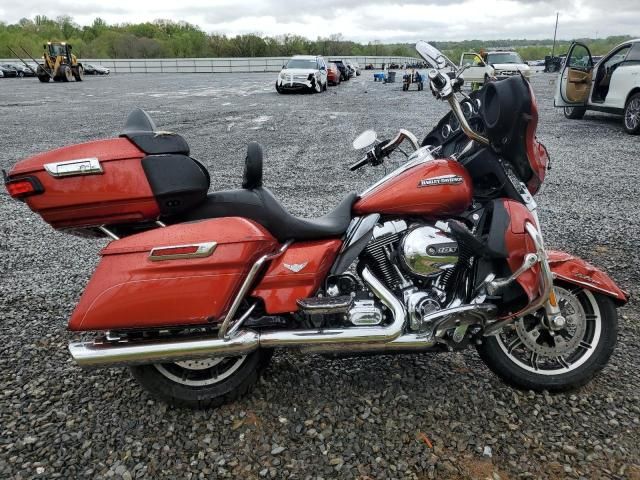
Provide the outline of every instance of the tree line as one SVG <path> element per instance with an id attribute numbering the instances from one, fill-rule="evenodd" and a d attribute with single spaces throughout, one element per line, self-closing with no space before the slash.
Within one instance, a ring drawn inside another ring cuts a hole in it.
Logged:
<path id="1" fill-rule="evenodd" d="M 386 44 L 375 40 L 364 44 L 346 40 L 340 33 L 313 40 L 297 35 L 263 36 L 255 34 L 245 34 L 232 37 L 216 33 L 208 34 L 196 26 L 182 21 L 163 20 L 134 24 L 120 24 L 110 25 L 100 18 L 96 18 L 90 26 L 77 25 L 70 16 L 62 16 L 52 19 L 40 15 L 30 19 L 24 18 L 15 24 L 0 23 L 0 58 L 12 58 L 9 48 L 23 47 L 35 58 L 41 57 L 43 44 L 49 41 L 65 41 L 73 45 L 74 53 L 82 58 L 174 58 L 197 57 L 256 57 L 289 56 L 296 54 L 319 54 L 329 56 L 417 56 L 413 44 L 403 43 Z M 432 42 L 456 63 L 462 52 L 501 47 L 516 49 L 525 60 L 540 59 L 551 53 L 552 40 L 505 40 L 497 41 L 470 40 L 459 42 Z M 629 38 L 628 35 L 595 40 L 585 39 L 594 55 L 605 53 L 615 45 Z M 570 42 L 562 41 L 556 45 L 556 53 L 562 53 L 566 51 Z"/>

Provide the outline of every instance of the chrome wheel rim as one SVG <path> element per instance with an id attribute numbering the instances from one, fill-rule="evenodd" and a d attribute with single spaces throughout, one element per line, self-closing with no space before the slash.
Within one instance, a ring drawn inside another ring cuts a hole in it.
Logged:
<path id="1" fill-rule="evenodd" d="M 628 129 L 633 130 L 637 128 L 640 124 L 640 98 L 633 98 L 627 106 L 625 113 L 625 124 Z"/>
<path id="2" fill-rule="evenodd" d="M 593 354 L 600 340 L 602 327 L 601 313 L 596 300 L 592 293 L 583 289 L 569 290 L 556 286 L 555 290 L 561 310 L 567 321 L 566 327 L 556 332 L 552 332 L 544 327 L 538 318 L 532 316 L 518 319 L 510 329 L 506 329 L 496 337 L 499 346 L 503 352 L 513 363 L 527 371 L 542 375 L 558 375 L 570 372 L 582 366 Z"/>
<path id="3" fill-rule="evenodd" d="M 181 361 L 172 363 L 156 364 L 154 366 L 162 375 L 171 380 L 182 385 L 194 387 L 210 386 L 222 382 L 238 370 L 246 360 L 247 356 L 245 355 L 240 357 L 228 357 Z"/>
<path id="4" fill-rule="evenodd" d="M 568 115 L 572 115 L 573 113 L 574 107 L 565 107 L 565 114 Z"/>

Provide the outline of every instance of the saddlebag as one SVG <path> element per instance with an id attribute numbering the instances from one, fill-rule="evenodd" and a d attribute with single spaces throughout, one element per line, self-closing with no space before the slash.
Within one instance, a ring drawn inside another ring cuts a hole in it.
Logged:
<path id="1" fill-rule="evenodd" d="M 69 322 L 68 328 L 74 331 L 140 329 L 193 325 L 203 325 L 220 320 L 228 308 L 250 268 L 260 256 L 276 251 L 278 243 L 262 226 L 237 216 L 199 221 L 154 229 L 111 242 L 101 253 L 102 257 Z"/>

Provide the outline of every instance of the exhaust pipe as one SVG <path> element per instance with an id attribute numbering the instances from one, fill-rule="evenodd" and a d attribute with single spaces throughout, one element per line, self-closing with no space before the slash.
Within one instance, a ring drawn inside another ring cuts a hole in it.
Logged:
<path id="1" fill-rule="evenodd" d="M 398 338 L 403 331 L 407 316 L 404 306 L 366 267 L 362 273 L 362 278 L 371 290 L 391 311 L 393 318 L 391 325 L 380 327 L 356 327 L 344 329 L 327 329 L 267 332 L 261 334 L 250 330 L 240 330 L 232 337 L 228 339 L 201 337 L 194 339 L 158 339 L 147 341 L 125 341 L 117 343 L 103 342 L 86 342 L 70 343 L 69 348 L 72 357 L 80 367 L 107 367 L 179 361 L 204 357 L 218 357 L 246 355 L 261 347 L 267 348 L 282 347 L 295 348 L 316 347 L 321 346 L 322 351 L 338 351 L 355 346 L 360 349 L 364 349 L 366 345 L 385 344 Z"/>
<path id="2" fill-rule="evenodd" d="M 320 346 L 322 352 L 340 351 L 350 347 L 355 344 L 387 343 L 399 337 L 403 331 L 407 315 L 403 304 L 365 267 L 362 272 L 362 278 L 371 290 L 391 311 L 393 318 L 392 324 L 381 327 L 356 327 L 345 329 L 323 329 L 267 332 L 260 334 L 260 346 L 268 348 L 281 347 L 293 347 L 300 348 Z"/>
<path id="3" fill-rule="evenodd" d="M 196 339 L 158 339 L 150 341 L 138 341 L 134 342 L 124 341 L 119 343 L 99 342 L 86 342 L 70 343 L 69 348 L 71 355 L 80 367 L 95 367 L 127 366 L 154 363 L 171 362 L 207 357 L 241 356 L 251 353 L 259 347 L 259 333 L 249 330 L 243 330 L 229 340 L 222 340 L 215 337 L 200 337 Z"/>

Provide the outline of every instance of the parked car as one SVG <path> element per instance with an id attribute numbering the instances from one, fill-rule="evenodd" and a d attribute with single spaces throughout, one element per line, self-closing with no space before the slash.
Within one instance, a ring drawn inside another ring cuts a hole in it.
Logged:
<path id="1" fill-rule="evenodd" d="M 341 74 L 341 81 L 346 81 L 350 79 L 351 78 L 350 71 L 350 70 L 343 60 L 339 59 L 333 59 L 328 61 L 335 63 L 339 70 Z"/>
<path id="2" fill-rule="evenodd" d="M 327 68 L 327 80 L 329 85 L 335 86 L 341 84 L 341 75 L 340 71 L 335 63 L 329 62 Z"/>
<path id="3" fill-rule="evenodd" d="M 18 71 L 12 65 L 8 64 L 0 64 L 0 69 L 3 73 L 3 76 L 7 78 L 10 77 L 18 77 Z"/>
<path id="4" fill-rule="evenodd" d="M 326 62 L 322 56 L 296 55 L 289 60 L 278 75 L 276 82 L 276 92 L 281 93 L 288 91 L 292 91 L 309 90 L 313 92 L 321 92 L 326 90 L 328 81 L 327 78 L 328 74 Z"/>
<path id="5" fill-rule="evenodd" d="M 567 60 L 557 79 L 554 103 L 555 107 L 563 107 L 565 117 L 572 119 L 581 119 L 587 110 L 591 110 L 622 115 L 625 130 L 630 134 L 640 134 L 640 39 L 625 42 L 617 46 L 595 64 L 587 46 L 578 42 L 572 44 L 567 55 Z"/>
<path id="6" fill-rule="evenodd" d="M 495 76 L 495 72 L 494 68 L 486 63 L 478 53 L 472 52 L 466 52 L 461 55 L 460 63 L 459 65 L 461 68 L 466 67 L 463 73 L 464 80 L 472 84 L 483 84 L 489 79 Z"/>
<path id="7" fill-rule="evenodd" d="M 530 67 L 525 63 L 517 52 L 511 51 L 491 51 L 486 53 L 485 63 L 494 68 L 494 76 L 498 79 L 502 79 L 510 77 L 510 76 L 522 74 L 528 79 L 531 77 L 532 71 Z"/>
<path id="8" fill-rule="evenodd" d="M 361 73 L 359 65 L 357 63 L 350 60 L 347 60 L 347 65 L 351 68 L 354 73 L 355 76 L 359 76 Z"/>
<path id="9" fill-rule="evenodd" d="M 83 69 L 85 75 L 110 75 L 110 69 L 101 65 L 97 64 L 93 64 L 83 63 Z"/>
<path id="10" fill-rule="evenodd" d="M 11 64 L 16 70 L 18 72 L 18 76 L 21 77 L 34 77 L 35 73 L 34 72 L 37 68 L 32 67 L 34 71 L 29 68 L 23 64 Z"/>

